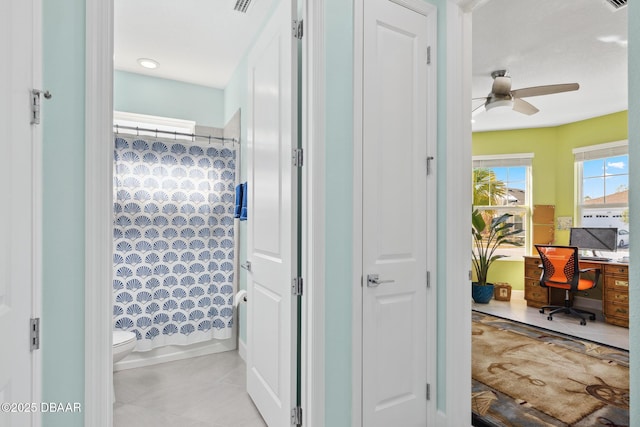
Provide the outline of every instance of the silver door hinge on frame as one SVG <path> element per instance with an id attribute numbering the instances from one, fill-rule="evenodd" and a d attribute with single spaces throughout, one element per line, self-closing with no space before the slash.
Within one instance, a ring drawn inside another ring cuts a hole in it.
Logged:
<path id="1" fill-rule="evenodd" d="M 294 38 L 298 39 L 302 39 L 303 37 L 303 20 L 293 20 L 292 23 L 292 33 Z"/>
<path id="2" fill-rule="evenodd" d="M 303 295 L 303 280 L 301 277 L 297 277 L 292 280 L 292 287 L 291 285 L 292 291 L 292 295 L 296 296 L 300 296 Z"/>
<path id="3" fill-rule="evenodd" d="M 428 156 L 426 160 L 426 171 L 427 175 L 430 175 L 432 170 L 431 166 L 431 162 L 435 159 L 434 158 L 433 156 Z"/>
<path id="4" fill-rule="evenodd" d="M 30 94 L 31 113 L 30 124 L 40 124 L 40 94 L 44 95 L 45 99 L 50 99 L 52 96 L 49 91 L 42 91 L 37 89 L 33 89 Z"/>
<path id="5" fill-rule="evenodd" d="M 302 424 L 302 408 L 298 406 L 298 407 L 293 408 L 291 411 L 291 425 L 296 426 L 301 426 Z"/>
<path id="6" fill-rule="evenodd" d="M 426 61 L 427 65 L 430 65 L 431 63 L 431 46 L 427 46 L 426 57 Z"/>
<path id="7" fill-rule="evenodd" d="M 303 153 L 303 149 L 299 148 L 296 148 L 292 150 L 292 165 L 295 167 L 302 167 L 304 158 Z"/>
<path id="8" fill-rule="evenodd" d="M 430 400 L 431 396 L 430 385 L 428 382 L 426 385 L 426 400 Z"/>
<path id="9" fill-rule="evenodd" d="M 40 335 L 40 318 L 30 318 L 30 349 L 31 351 L 39 349 Z"/>
<path id="10" fill-rule="evenodd" d="M 426 287 L 429 288 L 431 287 L 431 284 L 430 271 L 427 271 L 426 274 Z"/>

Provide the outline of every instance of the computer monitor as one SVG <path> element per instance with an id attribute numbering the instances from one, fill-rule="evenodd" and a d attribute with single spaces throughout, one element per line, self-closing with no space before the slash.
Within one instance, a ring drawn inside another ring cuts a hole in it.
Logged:
<path id="1" fill-rule="evenodd" d="M 576 246 L 581 250 L 586 250 L 597 251 L 602 251 L 615 252 L 617 249 L 617 228 L 606 228 L 584 227 L 582 228 L 571 228 L 570 233 L 570 246 Z"/>

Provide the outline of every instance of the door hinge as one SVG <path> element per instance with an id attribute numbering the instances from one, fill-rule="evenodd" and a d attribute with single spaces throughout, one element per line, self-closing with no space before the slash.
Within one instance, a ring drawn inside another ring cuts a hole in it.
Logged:
<path id="1" fill-rule="evenodd" d="M 426 274 L 426 287 L 429 288 L 430 288 L 431 284 L 430 281 L 431 283 L 430 276 L 430 271 L 427 271 Z"/>
<path id="2" fill-rule="evenodd" d="M 431 165 L 432 160 L 434 160 L 434 157 L 432 156 L 428 156 L 426 160 L 426 167 L 427 175 L 430 175 L 432 170 Z"/>
<path id="3" fill-rule="evenodd" d="M 426 385 L 426 400 L 430 400 L 431 396 L 430 385 L 428 382 Z"/>
<path id="4" fill-rule="evenodd" d="M 303 280 L 301 277 L 297 277 L 292 280 L 292 295 L 296 296 L 300 296 L 303 295 Z"/>
<path id="5" fill-rule="evenodd" d="M 303 165 L 303 149 L 300 148 L 296 148 L 292 150 L 292 165 L 295 167 L 302 167 Z"/>
<path id="6" fill-rule="evenodd" d="M 30 349 L 31 351 L 39 349 L 40 335 L 40 318 L 30 318 Z"/>
<path id="7" fill-rule="evenodd" d="M 37 89 L 33 89 L 30 94 L 31 113 L 30 124 L 40 124 L 40 94 L 43 94 L 46 99 L 50 99 L 52 96 L 49 91 L 42 91 Z"/>
<path id="8" fill-rule="evenodd" d="M 291 424 L 294 426 L 301 426 L 302 424 L 302 408 L 298 406 L 298 407 L 293 408 L 291 411 Z"/>
<path id="9" fill-rule="evenodd" d="M 472 272 L 470 269 L 468 272 L 468 278 L 471 282 L 472 278 Z"/>
<path id="10" fill-rule="evenodd" d="M 303 38 L 303 20 L 293 20 L 292 23 L 292 33 L 294 38 L 301 39 Z"/>
<path id="11" fill-rule="evenodd" d="M 431 63 L 431 46 L 427 46 L 426 55 L 426 61 L 427 65 L 430 65 Z"/>

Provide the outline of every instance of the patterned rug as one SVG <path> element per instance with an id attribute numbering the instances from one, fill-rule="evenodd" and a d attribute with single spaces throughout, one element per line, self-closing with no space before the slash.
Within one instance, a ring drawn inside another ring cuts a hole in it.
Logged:
<path id="1" fill-rule="evenodd" d="M 476 312 L 472 312 L 472 339 L 472 406 L 474 425 L 483 426 L 512 426 L 523 427 L 546 426 L 565 426 L 586 427 L 601 426 L 618 427 L 629 426 L 629 355 L 626 351 Z"/>

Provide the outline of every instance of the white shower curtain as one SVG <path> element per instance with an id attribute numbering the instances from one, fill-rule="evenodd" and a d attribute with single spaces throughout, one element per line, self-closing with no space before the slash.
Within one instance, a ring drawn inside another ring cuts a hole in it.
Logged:
<path id="1" fill-rule="evenodd" d="M 234 242 L 234 218 L 236 155 L 234 147 L 184 142 L 116 137 L 114 156 L 114 278 L 113 283 L 114 299 L 113 328 L 135 332 L 138 339 L 137 350 L 150 350 L 159 346 L 191 344 L 212 339 L 224 339 L 232 336 L 235 257 Z"/>

